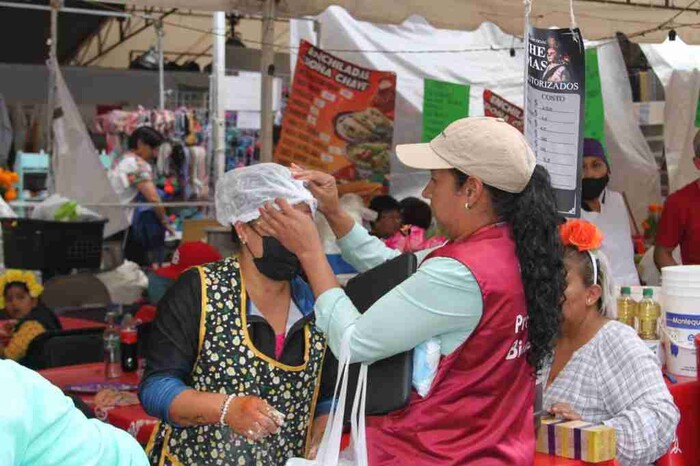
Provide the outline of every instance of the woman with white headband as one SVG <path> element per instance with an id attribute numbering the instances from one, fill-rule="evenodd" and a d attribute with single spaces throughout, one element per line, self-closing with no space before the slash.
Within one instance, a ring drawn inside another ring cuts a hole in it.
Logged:
<path id="1" fill-rule="evenodd" d="M 616 429 L 618 462 L 623 466 L 652 464 L 667 451 L 673 439 L 679 419 L 679 413 L 665 384 L 656 357 L 639 338 L 633 328 L 614 320 L 610 269 L 604 254 L 598 249 L 602 246 L 603 236 L 596 226 L 583 220 L 568 221 L 561 229 L 562 241 L 565 247 L 565 263 L 568 272 L 561 330 L 552 359 L 541 375 L 547 384 L 544 394 L 544 407 L 554 414 L 568 420 L 581 420 L 594 423 L 603 423 Z"/>

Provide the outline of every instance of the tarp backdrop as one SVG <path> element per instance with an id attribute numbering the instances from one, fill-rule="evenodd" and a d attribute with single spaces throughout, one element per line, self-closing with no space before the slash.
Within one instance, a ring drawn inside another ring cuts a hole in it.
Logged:
<path id="1" fill-rule="evenodd" d="M 509 34 L 522 35 L 524 7 L 523 0 L 356 0 L 276 0 L 276 11 L 279 17 L 294 18 L 319 15 L 329 6 L 336 5 L 346 8 L 351 15 L 361 20 L 387 24 L 400 24 L 412 15 L 420 15 L 437 27 L 466 30 L 476 29 L 482 22 L 493 22 Z M 694 0 L 674 0 L 670 8 L 668 0 L 638 0 L 632 4 L 626 0 L 584 1 L 576 0 L 574 4 L 578 25 L 584 31 L 588 31 L 586 37 L 592 40 L 599 40 L 613 37 L 618 30 L 628 35 L 639 35 L 637 41 L 653 43 L 663 41 L 669 28 L 674 28 L 690 43 L 700 43 L 700 31 L 697 27 L 696 13 L 699 4 Z M 215 11 L 237 11 L 244 14 L 261 15 L 265 0 L 169 0 L 102 0 L 106 3 L 112 3 L 169 8 L 193 9 Z M 551 26 L 566 27 L 570 25 L 569 2 L 564 0 L 534 0 L 532 4 L 531 22 L 535 27 L 546 28 Z M 658 30 L 661 24 L 667 25 L 666 29 Z"/>
<path id="2" fill-rule="evenodd" d="M 692 161 L 694 156 L 693 141 L 696 131 L 695 125 L 697 104 L 700 91 L 700 46 L 690 46 L 678 38 L 674 41 L 667 41 L 662 44 L 643 44 L 642 49 L 664 87 L 666 101 L 664 109 L 664 135 L 665 153 L 668 170 L 670 192 L 678 190 L 698 178 L 698 173 Z"/>
<path id="3" fill-rule="evenodd" d="M 119 204 L 120 200 L 110 183 L 106 173 L 97 155 L 97 151 L 88 133 L 87 129 L 64 79 L 60 69 L 57 65 L 53 65 L 56 77 L 56 101 L 53 124 L 54 144 L 52 160 L 55 192 L 81 204 Z M 105 238 L 129 227 L 129 222 L 123 209 L 118 207 L 102 208 L 90 207 L 108 220 L 104 233 Z"/>

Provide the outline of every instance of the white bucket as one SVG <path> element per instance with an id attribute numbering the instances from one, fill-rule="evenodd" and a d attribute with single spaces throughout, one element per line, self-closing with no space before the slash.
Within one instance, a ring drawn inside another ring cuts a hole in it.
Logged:
<path id="1" fill-rule="evenodd" d="M 669 285 L 665 282 L 662 290 L 664 305 L 664 336 L 666 351 L 666 360 L 667 370 L 676 376 L 697 377 L 697 369 L 696 349 L 694 341 L 695 335 L 700 334 L 700 286 L 689 285 L 684 287 L 677 284 Z M 700 273 L 700 267 L 696 270 Z"/>
<path id="2" fill-rule="evenodd" d="M 666 267 L 662 269 L 662 279 L 666 280 L 671 279 L 695 281 L 700 281 L 700 265 L 688 265 L 684 266 L 680 266 Z"/>

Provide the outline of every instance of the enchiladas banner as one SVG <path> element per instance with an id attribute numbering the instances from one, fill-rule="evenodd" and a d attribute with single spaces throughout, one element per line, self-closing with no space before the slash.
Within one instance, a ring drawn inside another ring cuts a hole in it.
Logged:
<path id="1" fill-rule="evenodd" d="M 275 152 L 275 161 L 282 164 L 296 163 L 305 167 L 322 170 L 332 174 L 342 183 L 360 181 L 387 184 L 387 177 L 390 167 L 390 153 L 393 134 L 396 87 L 396 77 L 394 73 L 366 69 L 338 58 L 302 40 L 292 86 L 284 115 L 281 137 Z"/>

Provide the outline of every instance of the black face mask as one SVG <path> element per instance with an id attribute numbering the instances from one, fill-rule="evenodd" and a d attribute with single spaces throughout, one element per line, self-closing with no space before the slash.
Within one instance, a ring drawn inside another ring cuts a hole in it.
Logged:
<path id="1" fill-rule="evenodd" d="M 283 246 L 276 238 L 268 236 L 261 236 L 263 244 L 263 252 L 262 257 L 253 259 L 256 266 L 260 273 L 272 280 L 279 281 L 290 281 L 300 273 L 301 269 L 301 265 L 297 256 Z"/>
<path id="2" fill-rule="evenodd" d="M 609 181 L 609 176 L 607 175 L 602 178 L 583 178 L 582 183 L 582 196 L 583 200 L 587 201 L 591 201 L 599 198 L 603 191 L 606 187 Z"/>

